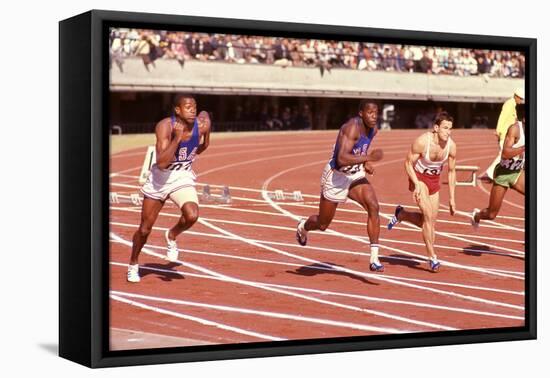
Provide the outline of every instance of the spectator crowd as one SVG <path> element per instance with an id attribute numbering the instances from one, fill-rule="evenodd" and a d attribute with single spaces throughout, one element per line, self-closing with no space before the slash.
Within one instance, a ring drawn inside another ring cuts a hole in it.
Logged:
<path id="1" fill-rule="evenodd" d="M 326 40 L 319 40 L 238 35 L 195 33 L 130 29 L 112 29 L 110 36 L 110 63 L 116 65 L 120 71 L 124 72 L 124 60 L 128 57 L 140 57 L 148 70 L 155 66 L 156 59 L 176 59 L 183 68 L 186 61 L 192 60 L 207 61 L 220 61 L 243 64 L 269 64 L 285 67 L 319 67 L 322 75 L 333 68 L 341 68 L 374 71 L 413 72 L 433 74 L 462 76 L 485 75 L 492 77 L 504 77 L 523 78 L 525 74 L 525 57 L 520 52 L 440 47 L 425 47 L 413 45 L 404 45 Z"/>

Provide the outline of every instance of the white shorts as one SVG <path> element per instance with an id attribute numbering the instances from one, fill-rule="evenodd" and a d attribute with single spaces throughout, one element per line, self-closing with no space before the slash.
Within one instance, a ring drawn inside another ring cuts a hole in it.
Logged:
<path id="1" fill-rule="evenodd" d="M 155 165 L 153 165 L 146 182 L 140 190 L 146 197 L 164 202 L 169 197 L 180 208 L 187 202 L 193 202 L 198 204 L 198 198 L 195 187 L 196 174 L 191 169 L 187 170 L 177 171 L 162 170 Z"/>
<path id="2" fill-rule="evenodd" d="M 351 175 L 347 175 L 337 170 L 331 168 L 330 164 L 327 164 L 323 171 L 321 179 L 321 191 L 324 198 L 332 202 L 343 203 L 345 202 L 348 196 L 350 185 L 357 180 L 366 178 L 364 168 Z"/>

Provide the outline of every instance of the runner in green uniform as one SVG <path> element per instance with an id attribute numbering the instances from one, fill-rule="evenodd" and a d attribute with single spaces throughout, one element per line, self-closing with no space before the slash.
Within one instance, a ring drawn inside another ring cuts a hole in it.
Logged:
<path id="1" fill-rule="evenodd" d="M 504 143 L 500 162 L 496 166 L 494 172 L 494 179 L 489 201 L 489 207 L 482 210 L 474 209 L 471 218 L 472 225 L 477 228 L 481 219 L 493 220 L 496 217 L 500 209 L 506 193 L 509 187 L 524 195 L 525 187 L 525 174 L 523 169 L 525 161 L 525 127 L 524 104 L 516 104 L 517 122 L 508 128 Z"/>

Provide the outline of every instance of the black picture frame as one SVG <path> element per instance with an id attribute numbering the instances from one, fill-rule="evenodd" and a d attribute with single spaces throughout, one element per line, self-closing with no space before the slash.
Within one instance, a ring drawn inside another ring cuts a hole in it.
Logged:
<path id="1" fill-rule="evenodd" d="M 246 20 L 92 10 L 59 23 L 59 90 L 60 143 L 59 157 L 60 185 L 59 279 L 59 356 L 90 367 L 103 367 L 273 356 L 473 343 L 535 339 L 537 334 L 536 301 L 536 206 L 537 202 L 536 183 L 536 70 L 537 54 L 536 39 L 378 29 Z M 108 187 L 109 157 L 108 98 L 109 57 L 106 45 L 109 27 L 127 25 L 154 29 L 195 28 L 206 30 L 213 28 L 237 34 L 275 32 L 281 35 L 301 35 L 309 37 L 363 38 L 375 41 L 460 47 L 464 46 L 525 51 L 527 66 L 525 80 L 526 85 L 528 130 L 526 209 L 526 270 L 525 327 L 464 331 L 453 331 L 331 339 L 187 347 L 112 352 L 108 349 L 109 301 L 108 255 L 109 251 Z"/>

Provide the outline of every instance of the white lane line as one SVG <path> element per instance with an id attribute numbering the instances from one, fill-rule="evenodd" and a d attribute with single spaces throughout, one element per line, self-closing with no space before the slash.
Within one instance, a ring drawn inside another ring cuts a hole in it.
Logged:
<path id="1" fill-rule="evenodd" d="M 497 289 L 488 287 L 459 284 L 451 282 L 439 281 L 424 280 L 416 278 L 407 278 L 389 275 L 386 275 L 386 277 L 404 280 L 406 281 L 426 283 L 432 285 L 456 287 L 471 290 L 488 291 L 496 293 L 502 293 L 523 297 L 526 292 L 501 289 Z M 236 256 L 233 254 L 229 254 L 214 252 L 199 251 L 192 249 L 186 248 L 179 251 L 188 254 L 201 255 L 208 256 L 219 257 L 228 259 L 263 263 L 261 264 L 280 265 L 290 267 L 303 268 L 304 264 L 297 264 L 284 261 L 280 261 L 252 258 L 253 257 Z M 332 272 L 334 269 L 320 266 L 309 266 L 308 269 L 318 270 Z M 144 247 L 165 251 L 167 247 L 151 244 L 145 244 Z M 126 244 L 117 240 L 111 240 L 112 243 Z M 253 240 L 260 243 L 260 240 Z"/>
<path id="2" fill-rule="evenodd" d="M 148 310 L 182 319 L 199 323 L 203 325 L 210 326 L 228 331 L 231 331 L 236 333 L 254 337 L 264 340 L 277 341 L 284 341 L 286 339 L 249 331 L 239 328 L 211 321 L 201 318 L 185 314 L 178 312 L 172 311 L 149 305 L 125 298 L 116 294 L 123 295 L 127 293 L 113 291 L 110 295 L 111 299 L 137 307 Z"/>
<path id="3" fill-rule="evenodd" d="M 202 217 L 201 219 L 212 222 L 217 223 L 237 225 L 251 227 L 265 228 L 277 230 L 290 231 L 295 232 L 295 228 L 265 224 L 233 221 L 229 220 L 208 218 Z M 511 256 L 522 257 L 524 254 L 518 251 L 518 254 L 508 253 L 504 253 L 500 251 L 486 251 L 481 249 L 454 247 L 445 245 L 435 244 L 436 248 L 485 254 L 490 254 L 502 256 Z M 398 244 L 403 244 L 424 247 L 424 243 L 416 242 L 404 241 L 396 239 L 379 238 L 380 241 Z M 110 207 L 110 210 L 137 213 L 141 213 L 140 209 L 121 207 Z M 160 212 L 159 215 L 180 219 L 180 215 L 164 212 Z M 364 235 L 347 234 L 356 238 L 364 238 L 369 239 Z M 330 236 L 339 237 L 338 235 L 332 234 L 324 234 Z M 418 258 L 423 258 L 422 256 L 418 255 Z"/>
<path id="4" fill-rule="evenodd" d="M 121 174 L 122 174 L 136 170 L 143 168 L 141 164 L 140 166 L 134 167 L 117 172 L 113 173 L 110 174 L 109 177 L 112 178 L 119 176 Z"/>
<path id="5" fill-rule="evenodd" d="M 489 220 L 483 220 L 483 223 L 488 223 L 497 226 L 501 226 L 506 229 L 523 232 L 526 231 L 524 230 L 526 229 L 513 226 Z M 471 217 L 472 213 L 470 213 L 462 211 L 457 210 L 455 214 L 461 215 L 469 219 L 471 219 Z M 450 207 L 444 204 L 440 204 L 440 206 L 448 210 Z M 478 225 L 481 226 L 481 224 Z"/>
<path id="6" fill-rule="evenodd" d="M 315 199 L 316 200 L 307 202 L 310 206 L 299 203 L 288 203 L 280 202 L 291 206 L 300 206 L 316 208 L 319 204 L 319 195 L 314 195 L 302 193 L 302 197 Z M 499 229 L 507 229 L 509 226 L 518 231 L 524 232 L 524 229 L 520 228 L 520 227 L 492 222 L 496 224 L 493 226 L 485 225 L 481 224 L 480 227 L 494 228 Z M 229 186 L 229 190 L 236 190 L 255 193 L 262 193 L 262 189 L 256 189 L 233 186 Z M 253 198 L 232 196 L 233 199 L 239 199 L 245 201 L 251 201 L 261 203 L 266 203 L 265 201 Z M 220 185 L 196 182 L 197 187 L 208 185 L 213 188 L 222 188 L 227 185 Z M 112 181 L 111 185 L 124 187 L 128 188 L 139 189 L 142 187 L 138 185 L 121 185 Z M 524 218 L 503 216 L 498 214 L 497 218 L 517 220 L 524 221 Z M 441 220 L 442 222 L 449 223 L 453 223 L 466 225 L 470 226 L 470 223 L 447 220 Z M 398 204 L 379 202 L 379 205 L 395 208 Z M 343 208 L 337 209 L 340 211 L 356 213 L 365 213 L 355 210 Z M 417 209 L 419 207 L 412 205 L 400 205 L 406 208 Z M 448 214 L 450 211 L 443 209 L 439 209 L 439 212 Z M 131 177 L 136 179 L 140 176 L 134 176 L 124 175 L 124 177 Z M 283 190 L 284 195 L 291 195 L 293 192 L 284 192 Z M 318 163 L 324 162 L 325 160 L 315 162 Z"/>
<path id="7" fill-rule="evenodd" d="M 212 222 L 246 226 L 281 230 L 288 231 L 295 231 L 295 228 L 259 223 L 254 223 L 234 221 L 223 219 L 203 218 L 202 219 Z M 504 253 L 501 251 L 488 251 L 472 248 L 463 248 L 437 244 L 433 247 L 444 249 L 482 253 L 488 253 L 497 254 L 503 256 L 510 256 L 510 254 Z M 380 238 L 379 240 L 381 241 L 399 244 L 404 244 L 424 247 L 425 244 L 418 242 L 414 242 L 392 239 Z M 489 246 L 509 252 L 511 252 L 515 256 L 522 256 L 525 254 L 521 251 L 495 246 L 485 243 L 481 243 L 485 246 Z M 358 238 L 364 238 L 369 239 L 365 236 L 361 235 L 348 234 L 351 236 Z M 168 213 L 163 213 L 163 215 L 175 217 L 179 218 L 180 216 Z M 456 237 L 457 239 L 467 241 L 467 239 Z M 358 223 L 359 225 L 366 226 L 364 223 Z M 123 211 L 127 211 L 123 208 L 118 208 Z M 131 212 L 136 212 L 133 210 L 127 210 Z M 330 235 L 334 237 L 339 235 Z M 442 232 L 442 234 L 448 234 Z"/>
<path id="8" fill-rule="evenodd" d="M 184 266 L 215 277 L 223 278 L 231 282 L 247 286 L 250 286 L 265 290 L 274 292 L 302 299 L 331 306 L 359 312 L 373 315 L 417 325 L 425 326 L 437 329 L 450 330 L 454 328 L 437 324 L 425 322 L 407 318 L 401 316 L 389 314 L 384 312 L 367 309 L 355 306 L 350 306 L 337 302 L 325 300 L 280 289 L 263 286 L 257 284 L 253 282 L 228 276 L 205 268 L 200 266 L 179 260 L 177 262 Z M 165 259 L 165 256 L 152 251 L 144 247 L 141 252 L 143 252 L 161 259 Z M 121 241 L 130 247 L 132 244 L 114 233 L 110 232 L 111 239 Z M 410 331 L 398 330 L 400 332 L 408 332 Z"/>
<path id="9" fill-rule="evenodd" d="M 219 209 L 228 211 L 241 212 L 274 216 L 287 218 L 284 214 L 274 212 L 246 209 L 233 207 L 229 205 L 208 205 L 200 204 L 201 208 L 206 208 Z M 467 236 L 471 238 L 488 240 L 501 241 L 520 244 L 525 243 L 525 240 L 519 240 L 503 238 L 498 238 L 476 235 L 469 235 L 454 233 L 449 233 L 447 234 L 458 236 Z M 366 222 L 356 222 L 337 219 L 333 219 L 332 223 L 336 223 L 365 226 Z M 417 231 L 409 228 L 403 228 L 398 226 L 393 228 L 406 231 L 415 232 Z M 366 212 L 362 211 L 342 209 L 344 211 L 354 212 L 362 214 L 366 216 Z M 315 206 L 310 206 L 298 204 L 290 204 L 298 207 L 319 208 Z M 503 229 L 503 227 L 497 226 L 484 226 L 490 228 Z M 444 220 L 437 220 L 438 222 L 451 223 L 460 223 L 458 222 L 451 222 Z M 276 202 L 280 205 L 289 205 L 288 203 Z M 388 216 L 393 215 L 388 213 L 379 213 Z"/>
<path id="10" fill-rule="evenodd" d="M 519 272 L 510 272 L 489 268 L 485 268 L 466 266 L 448 262 L 446 262 L 448 266 L 452 266 L 457 269 L 463 269 L 505 277 L 523 280 L 523 277 L 516 277 L 519 275 L 523 275 Z M 383 256 L 386 260 L 391 260 L 422 263 L 426 261 L 424 256 L 386 246 L 383 247 L 416 258 L 407 258 L 396 256 L 391 256 L 387 255 Z M 233 240 L 237 241 L 240 240 L 235 237 L 224 235 L 213 234 L 187 230 L 186 234 L 191 235 L 204 236 L 212 238 L 219 238 Z M 137 228 L 139 225 L 111 221 L 111 225 L 133 228 Z M 275 244 L 296 247 L 296 245 L 277 243 L 269 241 L 249 239 L 264 244 Z M 154 226 L 153 230 L 165 230 L 167 229 Z M 360 252 L 366 256 L 370 256 L 370 254 L 366 252 Z M 369 244 L 365 240 L 361 239 L 360 242 Z M 317 250 L 328 250 L 323 248 L 314 248 Z M 162 212 L 158 215 L 170 215 Z M 352 252 L 346 252 L 348 253 L 355 254 Z"/>
<path id="11" fill-rule="evenodd" d="M 204 225 L 224 234 L 233 236 L 246 243 L 284 255 L 298 260 L 323 266 L 330 268 L 334 270 L 356 275 L 365 277 L 370 279 L 388 282 L 397 285 L 436 293 L 455 297 L 481 303 L 523 310 L 524 307 L 510 304 L 462 294 L 414 284 L 401 281 L 396 279 L 392 279 L 379 274 L 366 273 L 326 263 L 313 259 L 307 258 L 275 248 L 258 243 L 220 228 L 199 218 L 199 222 Z M 401 251 L 401 253 L 407 253 L 409 252 Z M 489 273 L 497 275 L 495 274 L 497 273 L 491 272 Z"/>
<path id="12" fill-rule="evenodd" d="M 330 295 L 340 297 L 364 300 L 373 302 L 397 304 L 422 308 L 427 308 L 445 311 L 464 313 L 494 317 L 524 320 L 524 317 L 520 317 L 516 316 L 487 312 L 454 307 L 437 305 L 426 303 L 382 298 L 362 295 L 308 288 L 304 287 L 283 285 L 266 283 L 256 281 L 255 283 L 259 285 L 306 292 L 324 295 Z M 177 271 L 144 266 L 139 269 L 162 273 L 173 274 L 177 274 L 183 276 L 228 282 L 224 279 L 208 275 Z M 128 264 L 114 262 L 110 262 L 111 265 L 127 268 Z"/>
<path id="13" fill-rule="evenodd" d="M 289 320 L 301 322 L 317 324 L 342 328 L 347 328 L 369 332 L 386 333 L 407 333 L 415 331 L 404 331 L 392 328 L 370 326 L 356 323 L 331 320 L 305 316 L 265 311 L 254 310 L 229 306 L 217 305 L 173 299 L 150 296 L 114 291 L 112 293 L 116 295 L 145 300 L 188 306 L 197 307 L 221 311 L 260 316 L 263 317 Z"/>

